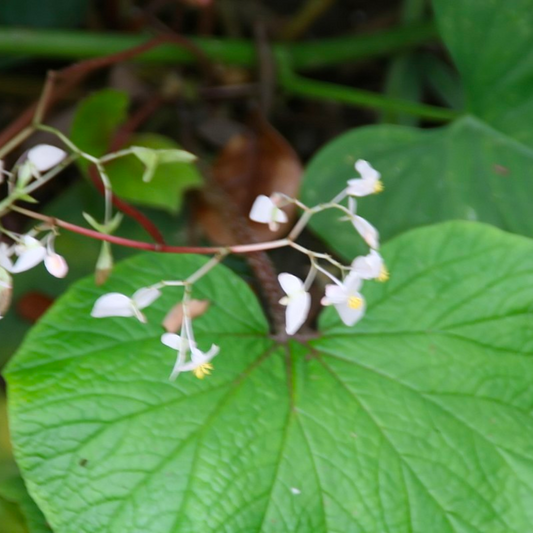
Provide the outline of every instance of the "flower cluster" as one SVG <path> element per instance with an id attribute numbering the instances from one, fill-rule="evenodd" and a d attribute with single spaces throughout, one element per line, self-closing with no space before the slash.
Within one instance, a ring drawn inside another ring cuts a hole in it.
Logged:
<path id="1" fill-rule="evenodd" d="M 351 326 L 361 319 L 366 309 L 365 299 L 360 291 L 364 280 L 386 281 L 389 275 L 379 252 L 379 234 L 372 224 L 356 214 L 356 198 L 383 191 L 380 173 L 365 160 L 357 160 L 355 167 L 361 177 L 348 180 L 346 189 L 331 203 L 314 209 L 314 213 L 327 208 L 343 208 L 340 202 L 346 198 L 348 199 L 347 218 L 370 248 L 370 254 L 355 258 L 350 266 L 343 266 L 324 254 L 320 254 L 298 247 L 300 251 L 308 254 L 311 260 L 311 268 L 309 277 L 305 282 L 290 273 L 281 273 L 278 277 L 279 282 L 286 295 L 279 302 L 286 307 L 286 331 L 288 335 L 294 335 L 306 321 L 310 309 L 311 301 L 309 286 L 318 270 L 322 272 L 334 283 L 326 285 L 321 304 L 325 306 L 333 305 L 344 324 Z M 287 221 L 286 214 L 279 209 L 282 202 L 279 194 L 269 198 L 259 195 L 252 207 L 250 218 L 255 221 L 267 223 L 272 231 L 277 229 L 278 223 Z M 342 280 L 320 267 L 317 261 L 319 257 L 328 260 L 341 271 Z"/>
<path id="2" fill-rule="evenodd" d="M 162 281 L 152 286 L 139 289 L 131 297 L 120 293 L 110 293 L 102 296 L 95 302 L 91 315 L 96 318 L 113 316 L 124 317 L 134 317 L 144 324 L 147 319 L 142 311 L 156 301 L 165 287 L 182 287 L 183 299 L 178 308 L 179 324 L 165 320 L 162 325 L 173 323 L 174 330 L 165 332 L 161 338 L 162 344 L 176 351 L 176 362 L 169 378 L 173 380 L 182 372 L 192 372 L 196 377 L 201 379 L 210 374 L 213 368 L 211 361 L 221 350 L 214 344 L 205 352 L 198 347 L 192 327 L 194 309 L 200 309 L 199 314 L 204 313 L 207 307 L 197 300 L 191 300 L 193 284 L 210 271 L 228 251 L 253 251 L 284 246 L 292 247 L 308 256 L 311 263 L 309 274 L 305 282 L 290 273 L 283 272 L 277 277 L 285 295 L 279 302 L 286 307 L 285 319 L 286 333 L 291 336 L 298 332 L 307 319 L 311 306 L 310 286 L 319 272 L 327 276 L 332 283 L 326 285 L 321 304 L 325 306 L 334 306 L 343 322 L 351 327 L 364 315 L 366 306 L 364 298 L 360 291 L 364 280 L 386 281 L 389 276 L 379 251 L 379 236 L 377 230 L 365 219 L 357 215 L 355 198 L 383 191 L 380 175 L 368 162 L 360 160 L 354 165 L 361 177 L 349 180 L 345 189 L 330 202 L 310 208 L 293 199 L 277 193 L 269 197 L 260 194 L 251 208 L 250 219 L 256 222 L 267 224 L 272 231 L 277 231 L 280 225 L 289 222 L 288 216 L 282 208 L 292 202 L 304 211 L 303 216 L 286 239 L 260 244 L 240 245 L 226 249 L 185 280 Z M 308 250 L 294 241 L 312 215 L 327 209 L 341 210 L 371 249 L 367 255 L 355 258 L 350 265 L 343 265 L 330 256 Z M 340 271 L 340 276 L 335 276 L 319 262 L 324 260 Z M 345 198 L 349 206 L 341 205 Z M 180 334 L 175 333 L 181 327 Z"/>

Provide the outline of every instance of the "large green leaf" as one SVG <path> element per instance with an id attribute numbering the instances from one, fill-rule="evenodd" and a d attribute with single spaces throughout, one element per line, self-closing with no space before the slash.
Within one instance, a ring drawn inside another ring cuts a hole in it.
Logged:
<path id="1" fill-rule="evenodd" d="M 269 338 L 260 308 L 247 286 L 224 268 L 217 268 L 198 284 L 196 295 L 213 301 L 207 313 L 195 320 L 196 337 L 202 347 L 216 341 L 221 347 L 212 376 L 202 381 L 183 373 L 174 384 L 166 380 L 175 356 L 158 342 L 161 319 L 178 294 L 166 294 L 148 310 L 149 325 L 144 326 L 132 319 L 90 319 L 89 312 L 100 291 L 88 280 L 78 283 L 36 326 L 9 367 L 10 411 L 16 454 L 30 490 L 56 533 L 301 532 L 524 533 L 533 529 L 533 417 L 533 242 L 476 223 L 450 223 L 411 232 L 388 244 L 383 251 L 392 274 L 388 284 L 367 284 L 368 314 L 354 329 L 341 325 L 332 309 L 322 318 L 320 338 L 279 345 Z M 204 262 L 193 256 L 143 256 L 122 262 L 106 289 L 127 293 L 162 278 L 185 276 Z"/>
<path id="2" fill-rule="evenodd" d="M 507 230 L 533 236 L 533 226 L 527 211 L 526 199 L 533 195 L 533 183 L 530 172 L 533 155 L 533 53 L 533 5 L 531 0 L 433 0 L 441 34 L 461 72 L 466 95 L 468 116 L 460 118 L 453 125 L 432 131 L 385 126 L 358 129 L 334 140 L 319 153 L 307 169 L 303 185 L 303 200 L 310 203 L 333 196 L 332 191 L 344 188 L 347 179 L 357 177 L 352 164 L 358 158 L 369 160 L 383 175 L 386 192 L 375 198 L 360 200 L 361 214 L 368 215 L 381 231 L 383 239 L 387 239 L 409 228 L 446 219 L 473 219 L 491 223 Z M 331 227 L 331 217 L 324 224 L 317 218 L 310 225 L 339 252 L 350 256 L 354 250 L 352 229 L 346 226 L 344 231 Z"/>
<path id="3" fill-rule="evenodd" d="M 466 117 L 449 126 L 436 130 L 419 130 L 389 125 L 355 129 L 339 137 L 320 151 L 310 164 L 306 172 L 308 187 L 304 188 L 303 200 L 310 205 L 326 201 L 345 187 L 348 179 L 356 177 L 354 162 L 360 158 L 368 159 L 382 173 L 385 191 L 381 194 L 359 199 L 357 212 L 375 224 L 384 240 L 413 227 L 450 219 L 462 219 L 483 221 L 517 233 L 533 235 L 533 218 L 531 210 L 533 151 L 471 117 Z M 349 221 L 339 228 L 339 211 L 328 211 L 312 220 L 313 230 L 341 255 L 352 258 L 359 249 L 359 242 Z"/>

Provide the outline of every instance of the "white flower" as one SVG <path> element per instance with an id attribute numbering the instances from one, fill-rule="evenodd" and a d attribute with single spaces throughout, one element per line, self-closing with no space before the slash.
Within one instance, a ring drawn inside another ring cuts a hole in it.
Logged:
<path id="1" fill-rule="evenodd" d="M 287 306 L 286 313 L 286 330 L 287 334 L 292 335 L 298 331 L 307 318 L 309 311 L 311 302 L 311 298 L 309 294 L 305 289 L 304 284 L 300 279 L 293 275 L 288 273 L 281 273 L 278 277 L 279 282 L 284 291 L 287 295 L 280 300 L 280 304 Z"/>
<path id="2" fill-rule="evenodd" d="M 100 297 L 95 303 L 90 315 L 96 318 L 113 316 L 126 317 L 134 316 L 141 322 L 146 323 L 146 319 L 141 310 L 150 305 L 161 295 L 160 290 L 153 288 L 141 288 L 135 292 L 131 298 L 121 293 L 109 293 Z"/>
<path id="3" fill-rule="evenodd" d="M 379 281 L 387 281 L 389 277 L 389 274 L 384 264 L 382 256 L 375 250 L 371 250 L 368 255 L 358 257 L 351 263 L 351 271 L 364 280 L 376 279 Z"/>
<path id="4" fill-rule="evenodd" d="M 359 216 L 353 215 L 352 222 L 355 228 L 368 245 L 373 249 L 379 249 L 379 234 L 375 227 L 371 224 L 365 219 Z"/>
<path id="5" fill-rule="evenodd" d="M 28 270 L 34 267 L 44 260 L 45 266 L 49 273 L 56 277 L 60 278 L 65 277 L 68 272 L 68 266 L 64 258 L 54 251 L 53 242 L 53 238 L 48 238 L 48 243 L 46 247 L 37 239 L 29 235 L 21 236 L 20 242 L 10 247 L 4 243 L 0 243 L 0 266 L 12 273 L 20 273 Z M 17 260 L 13 264 L 12 255 L 18 255 Z"/>
<path id="6" fill-rule="evenodd" d="M 51 233 L 48 238 L 46 249 L 46 255 L 44 259 L 44 263 L 47 270 L 50 274 L 57 278 L 62 278 L 66 276 L 68 272 L 68 265 L 65 259 L 60 255 L 55 252 L 54 245 L 54 235 Z"/>
<path id="7" fill-rule="evenodd" d="M 341 285 L 334 284 L 326 286 L 326 292 L 325 296 L 321 301 L 322 305 L 333 305 L 336 309 L 343 323 L 349 326 L 354 325 L 364 314 L 366 306 L 364 298 L 359 291 L 362 281 L 358 275 L 353 272 L 349 274 Z"/>
<path id="8" fill-rule="evenodd" d="M 16 244 L 14 248 L 10 248 L 18 257 L 14 264 L 10 264 L 12 259 L 8 256 L 4 256 L 5 263 L 2 266 L 12 273 L 18 273 L 26 271 L 34 267 L 44 260 L 47 254 L 46 249 L 40 241 L 33 237 L 28 235 L 24 235 L 21 240 L 21 242 Z M 6 252 L 6 248 L 2 249 Z"/>
<path id="9" fill-rule="evenodd" d="M 68 271 L 68 265 L 64 257 L 54 252 L 53 253 L 49 253 L 45 256 L 44 263 L 47 270 L 50 274 L 57 278 L 63 278 L 67 275 Z"/>
<path id="10" fill-rule="evenodd" d="M 39 172 L 45 172 L 59 164 L 68 155 L 65 151 L 54 146 L 45 144 L 41 144 L 34 147 L 29 150 L 27 156 L 28 160 L 32 163 Z"/>
<path id="11" fill-rule="evenodd" d="M 384 189 L 382 183 L 380 180 L 381 175 L 365 160 L 358 160 L 355 164 L 355 168 L 361 176 L 361 178 L 348 180 L 348 184 L 346 192 L 349 196 L 356 196 L 360 197 L 380 192 Z"/>
<path id="12" fill-rule="evenodd" d="M 213 366 L 210 362 L 219 352 L 220 348 L 213 344 L 207 353 L 198 349 L 195 342 L 190 342 L 186 339 L 174 333 L 164 333 L 161 338 L 161 342 L 165 345 L 173 349 L 178 351 L 178 357 L 175 365 L 170 377 L 173 381 L 181 372 L 192 371 L 197 378 L 202 379 L 211 373 Z M 191 357 L 190 361 L 185 362 L 185 357 L 188 350 Z"/>
<path id="13" fill-rule="evenodd" d="M 252 206 L 249 216 L 251 220 L 261 223 L 268 223 L 270 231 L 276 231 L 279 227 L 279 223 L 286 223 L 288 220 L 286 213 L 280 209 L 272 199 L 272 197 L 268 197 L 264 195 L 259 195 Z"/>

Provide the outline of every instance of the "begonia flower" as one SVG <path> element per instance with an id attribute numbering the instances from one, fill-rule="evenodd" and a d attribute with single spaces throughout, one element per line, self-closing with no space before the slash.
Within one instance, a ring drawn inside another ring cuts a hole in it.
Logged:
<path id="1" fill-rule="evenodd" d="M 361 178 L 352 179 L 348 180 L 348 184 L 346 192 L 349 196 L 356 196 L 360 197 L 381 192 L 383 189 L 380 173 L 373 168 L 366 160 L 358 160 L 355 164 L 355 168 L 361 176 Z"/>
<path id="2" fill-rule="evenodd" d="M 141 310 L 149 306 L 162 294 L 160 290 L 153 288 L 141 288 L 135 292 L 131 298 L 121 293 L 109 293 L 102 296 L 96 301 L 91 312 L 91 316 L 98 318 L 114 316 L 121 317 L 129 317 L 134 316 L 141 322 L 146 323 L 146 318 Z"/>
<path id="3" fill-rule="evenodd" d="M 182 372 L 191 371 L 198 379 L 202 379 L 211 373 L 213 366 L 210 362 L 219 352 L 220 348 L 213 344 L 208 352 L 203 352 L 197 347 L 195 342 L 191 342 L 179 335 L 172 333 L 164 333 L 161 338 L 161 342 L 165 345 L 173 349 L 178 351 L 178 358 L 171 375 L 170 379 L 174 379 Z M 190 352 L 190 361 L 185 362 L 185 353 Z"/>
<path id="4" fill-rule="evenodd" d="M 278 231 L 280 223 L 286 223 L 288 220 L 287 214 L 279 208 L 275 201 L 272 200 L 272 197 L 268 197 L 264 195 L 259 195 L 254 202 L 249 215 L 250 219 L 256 222 L 268 224 L 270 231 Z"/>
<path id="5" fill-rule="evenodd" d="M 297 277 L 288 273 L 280 273 L 278 279 L 280 284 L 287 296 L 283 297 L 280 301 L 281 304 L 287 307 L 286 312 L 286 330 L 287 334 L 292 335 L 298 331 L 305 321 L 309 312 L 311 302 L 311 298 L 309 294 L 305 289 L 304 283 Z"/>
<path id="6" fill-rule="evenodd" d="M 344 324 L 350 326 L 354 325 L 364 314 L 366 306 L 365 299 L 359 291 L 362 284 L 361 278 L 356 274 L 352 272 L 346 278 L 342 284 L 333 284 L 327 285 L 325 295 L 321 301 L 324 306 L 333 305 L 337 311 Z"/>
<path id="7" fill-rule="evenodd" d="M 351 271 L 364 280 L 376 279 L 379 281 L 386 281 L 389 277 L 388 271 L 384 264 L 383 258 L 377 251 L 372 249 L 368 255 L 358 257 L 351 263 Z"/>

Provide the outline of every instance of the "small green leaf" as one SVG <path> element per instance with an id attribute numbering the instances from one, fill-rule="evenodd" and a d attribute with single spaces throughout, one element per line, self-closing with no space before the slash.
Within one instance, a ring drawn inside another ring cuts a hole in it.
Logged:
<path id="1" fill-rule="evenodd" d="M 117 212 L 108 224 L 102 224 L 97 221 L 93 216 L 85 212 L 82 213 L 82 214 L 86 221 L 96 230 L 102 233 L 107 234 L 113 234 L 118 228 L 121 223 L 123 219 L 123 213 Z"/>
<path id="2" fill-rule="evenodd" d="M 10 416 L 18 460 L 29 489 L 57 533 L 220 532 L 310 533 L 347 532 L 442 533 L 524 533 L 532 530 L 533 442 L 533 242 L 480 224 L 455 222 L 412 231 L 382 248 L 392 278 L 385 284 L 369 282 L 364 287 L 369 313 L 353 329 L 342 325 L 332 308 L 320 320 L 320 336 L 279 345 L 270 336 L 258 303 L 246 284 L 221 266 L 195 285 L 194 298 L 211 300 L 209 310 L 195 320 L 196 341 L 205 349 L 215 342 L 221 346 L 212 375 L 202 381 L 185 372 L 174 383 L 167 380 L 177 354 L 160 343 L 161 320 L 180 297 L 180 288 L 171 289 L 146 310 L 149 323 L 144 325 L 132 318 L 91 319 L 90 310 L 97 297 L 112 290 L 127 294 L 162 279 L 183 279 L 206 262 L 195 256 L 142 255 L 119 264 L 104 291 L 87 279 L 74 286 L 33 329 L 9 367 Z"/>
<path id="3" fill-rule="evenodd" d="M 181 149 L 173 140 L 161 135 L 150 133 L 134 135 L 129 143 L 134 153 L 113 161 L 107 166 L 113 189 L 119 197 L 136 203 L 166 210 L 175 214 L 180 208 L 183 196 L 188 189 L 200 186 L 202 182 L 202 178 L 196 167 L 192 162 L 196 159 L 194 155 Z"/>
<path id="4" fill-rule="evenodd" d="M 112 139 L 117 129 L 125 119 L 129 102 L 128 95 L 124 92 L 111 89 L 104 89 L 93 94 L 81 102 L 78 106 L 73 121 L 70 138 L 75 145 L 83 151 L 95 157 L 100 157 L 107 153 Z M 81 158 L 78 162 L 82 168 L 86 170 L 89 163 Z"/>

